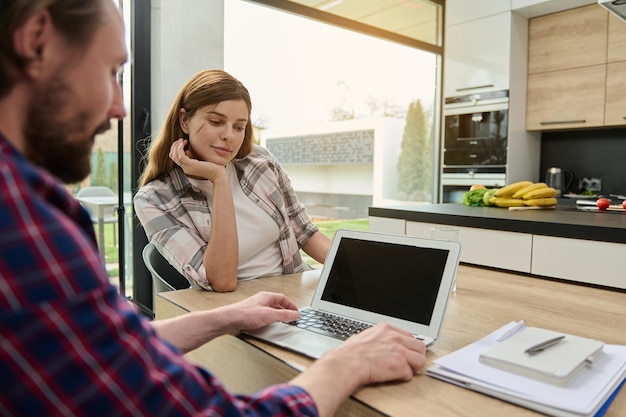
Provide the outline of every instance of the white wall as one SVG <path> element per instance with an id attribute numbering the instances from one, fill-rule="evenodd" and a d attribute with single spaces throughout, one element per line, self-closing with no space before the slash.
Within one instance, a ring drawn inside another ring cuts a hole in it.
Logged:
<path id="1" fill-rule="evenodd" d="M 397 163 L 401 152 L 401 143 L 406 120 L 387 117 L 376 117 L 378 118 L 357 119 L 310 126 L 301 126 L 286 130 L 269 129 L 262 132 L 260 145 L 265 146 L 268 140 L 293 136 L 364 130 L 374 130 L 373 164 L 329 165 L 323 164 L 317 165 L 283 165 L 287 172 L 296 191 L 336 194 L 355 195 L 372 195 L 374 205 L 386 200 L 387 196 L 396 194 L 398 189 Z"/>
<path id="2" fill-rule="evenodd" d="M 224 69 L 224 4 L 225 0 L 152 0 L 151 38 L 152 42 L 151 57 L 152 111 L 151 124 L 153 135 L 161 129 L 165 117 L 176 95 L 190 77 L 201 70 L 211 68 Z"/>
<path id="3" fill-rule="evenodd" d="M 401 146 L 406 120 L 387 118 L 377 118 L 375 126 L 374 171 L 374 179 L 373 204 L 378 205 L 387 199 L 397 196 L 399 187 L 398 163 L 401 152 Z"/>
<path id="4" fill-rule="evenodd" d="M 353 195 L 373 195 L 373 170 L 371 165 L 286 165 L 284 167 L 288 174 L 294 188 L 298 192 L 306 192 Z"/>

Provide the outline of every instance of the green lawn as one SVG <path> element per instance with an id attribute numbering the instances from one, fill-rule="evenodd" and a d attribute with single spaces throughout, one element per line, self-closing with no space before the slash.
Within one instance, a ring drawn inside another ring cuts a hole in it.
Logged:
<path id="1" fill-rule="evenodd" d="M 351 219 L 349 220 L 340 220 L 318 221 L 316 223 L 322 233 L 332 239 L 335 233 L 339 229 L 362 230 L 369 230 L 369 219 Z M 321 265 L 301 250 L 302 259 L 309 265 L 317 269 L 321 268 Z"/>
<path id="2" fill-rule="evenodd" d="M 369 230 L 369 219 L 351 219 L 349 220 L 332 220 L 324 221 L 320 220 L 316 221 L 316 225 L 320 228 L 320 231 L 332 239 L 337 229 Z M 119 239 L 116 246 L 114 243 L 113 226 L 107 224 L 105 227 L 105 250 L 106 262 L 109 266 L 108 271 L 110 277 L 117 277 L 119 274 L 119 268 L 117 267 L 118 259 L 118 251 Z M 317 269 L 322 266 L 303 252 L 301 253 L 306 263 Z"/>
<path id="3" fill-rule="evenodd" d="M 320 231 L 332 239 L 337 229 L 365 230 L 369 230 L 369 219 L 351 219 L 349 220 L 342 220 L 320 221 L 316 222 L 316 224 L 320 229 Z"/>
<path id="4" fill-rule="evenodd" d="M 119 224 L 106 224 L 104 227 L 105 253 L 105 258 L 109 277 L 119 277 L 119 270 L 118 261 L 119 257 L 118 253 L 119 247 L 119 236 L 117 228 Z M 96 228 L 96 235 L 97 233 L 97 225 Z M 115 236 L 114 233 L 114 226 L 115 228 Z"/>

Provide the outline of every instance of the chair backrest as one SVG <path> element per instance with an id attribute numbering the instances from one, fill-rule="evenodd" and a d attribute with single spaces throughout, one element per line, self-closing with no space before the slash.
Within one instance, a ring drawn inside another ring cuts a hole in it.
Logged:
<path id="1" fill-rule="evenodd" d="M 112 196 L 116 196 L 115 192 L 108 187 L 104 186 L 89 186 L 80 189 L 75 196 L 80 197 L 93 197 Z M 117 217 L 115 211 L 112 207 L 105 207 L 104 212 L 105 222 L 108 223 L 117 222 Z M 95 214 L 92 210 L 88 205 L 83 205 L 87 210 L 91 216 L 93 221 L 95 222 L 98 220 L 94 218 Z"/>
<path id="2" fill-rule="evenodd" d="M 89 186 L 80 189 L 76 195 L 79 197 L 85 197 L 106 196 L 116 196 L 115 192 L 111 189 L 105 186 Z"/>
<path id="3" fill-rule="evenodd" d="M 154 244 L 148 243 L 144 248 L 142 252 L 143 261 L 151 274 L 153 279 L 155 293 L 180 289 L 190 288 L 192 286 L 187 279 L 183 276 L 160 254 Z"/>

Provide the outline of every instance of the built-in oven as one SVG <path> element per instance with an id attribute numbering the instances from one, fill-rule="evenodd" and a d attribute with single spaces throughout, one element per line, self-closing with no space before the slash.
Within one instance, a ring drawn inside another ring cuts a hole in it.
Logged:
<path id="1" fill-rule="evenodd" d="M 444 123 L 442 147 L 441 202 L 461 202 L 464 194 L 472 184 L 482 184 L 488 187 L 500 187 L 506 184 L 506 175 L 508 128 L 508 90 L 490 92 L 446 98 L 444 108 Z"/>

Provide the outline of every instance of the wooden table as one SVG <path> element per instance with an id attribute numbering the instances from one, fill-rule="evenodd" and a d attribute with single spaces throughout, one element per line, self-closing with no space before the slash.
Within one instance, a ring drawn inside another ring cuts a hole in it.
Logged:
<path id="1" fill-rule="evenodd" d="M 610 344 L 626 344 L 626 296 L 624 292 L 595 288 L 475 267 L 460 265 L 457 277 L 457 293 L 451 295 L 440 336 L 427 355 L 429 364 L 435 359 L 471 343 L 509 322 L 525 319 L 528 325 L 596 338 Z M 495 417 L 538 416 L 538 413 L 419 374 L 410 382 L 383 384 L 361 388 L 344 404 L 338 415 L 378 416 L 469 416 Z M 230 389 L 236 392 L 249 393 L 271 384 L 285 382 L 310 365 L 311 359 L 247 337 L 223 336 L 186 355 L 189 359 L 208 368 Z M 308 305 L 317 283 L 317 275 L 305 273 L 241 282 L 234 293 L 217 293 L 194 289 L 158 293 L 155 304 L 157 318 L 165 318 L 191 311 L 208 309 L 240 300 L 261 290 L 283 292 L 299 306 Z M 611 417 L 626 416 L 626 393 L 621 391 L 605 415 Z"/>

